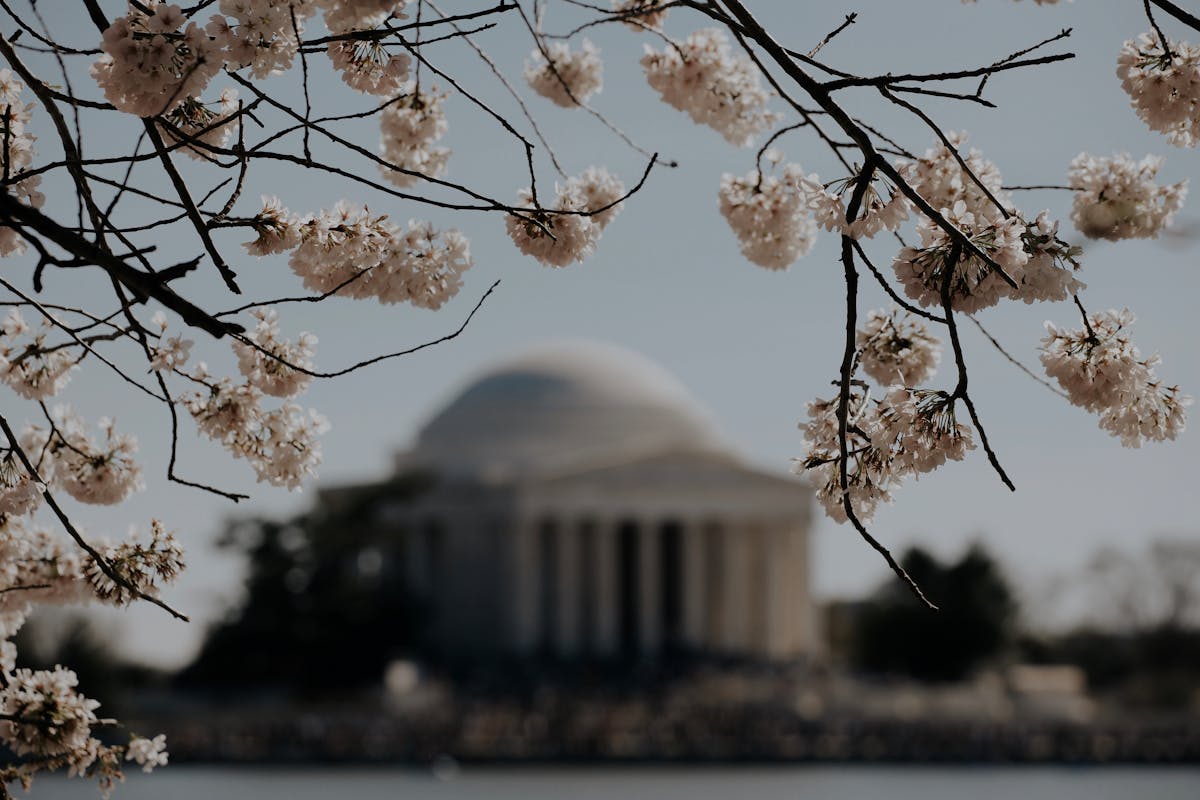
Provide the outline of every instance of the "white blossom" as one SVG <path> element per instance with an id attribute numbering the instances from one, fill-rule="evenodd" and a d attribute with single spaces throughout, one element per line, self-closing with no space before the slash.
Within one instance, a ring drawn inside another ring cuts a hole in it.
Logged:
<path id="1" fill-rule="evenodd" d="M 766 175 L 756 170 L 741 177 L 726 174 L 722 176 L 719 194 L 721 213 L 737 237 L 742 254 L 753 263 L 771 269 L 785 269 L 810 251 L 816 239 L 816 225 L 806 208 L 803 195 L 797 191 L 796 184 L 803 174 L 798 164 L 787 164 L 782 176 Z"/>
<path id="2" fill-rule="evenodd" d="M 26 469 L 17 456 L 15 450 L 0 448 L 0 516 L 11 516 L 18 517 L 30 514 L 39 507 L 43 499 L 45 486 L 36 480 Z"/>
<path id="3" fill-rule="evenodd" d="M 1047 336 L 1042 340 L 1040 357 L 1048 375 L 1058 381 L 1072 403 L 1100 415 L 1100 427 L 1120 439 L 1124 446 L 1137 447 L 1145 440 L 1161 441 L 1174 438 L 1185 429 L 1186 421 L 1185 407 L 1193 401 L 1175 386 L 1167 386 L 1158 379 L 1154 368 L 1160 362 L 1156 355 L 1145 359 L 1132 343 L 1127 330 L 1134 320 L 1133 314 L 1126 309 L 1089 314 L 1087 318 L 1088 325 L 1081 330 L 1060 329 L 1047 321 Z"/>
<path id="4" fill-rule="evenodd" d="M 348 86 L 362 93 L 379 96 L 391 96 L 400 92 L 408 80 L 411 58 L 405 53 L 391 53 L 376 40 L 344 39 L 330 42 L 327 46 L 327 52 L 335 68 Z"/>
<path id="5" fill-rule="evenodd" d="M 1074 277 L 1080 266 L 1078 259 L 1083 250 L 1059 239 L 1057 235 L 1059 225 L 1057 221 L 1051 221 L 1047 211 L 1042 211 L 1033 223 L 1027 224 L 1021 239 L 1028 258 L 1018 275 L 1014 276 L 1018 285 L 1016 289 L 1010 289 L 1009 297 L 1028 303 L 1044 301 L 1056 302 L 1065 300 L 1085 288 L 1085 284 Z"/>
<path id="6" fill-rule="evenodd" d="M 940 141 L 932 148 L 927 150 L 922 157 L 912 160 L 904 159 L 896 161 L 896 168 L 904 179 L 936 210 L 952 209 L 961 201 L 969 213 L 985 221 L 1003 215 L 988 196 L 962 168 L 951 149 Z M 982 185 L 1006 208 L 1011 208 L 1011 196 L 1002 189 L 1002 177 L 997 167 L 974 148 L 963 153 L 968 135 L 960 132 L 948 132 L 947 139 Z"/>
<path id="7" fill-rule="evenodd" d="M 103 565 L 89 554 L 84 560 L 83 571 L 97 598 L 112 605 L 126 605 L 141 596 L 155 596 L 162 584 L 173 582 L 182 571 L 184 564 L 183 550 L 174 537 L 158 520 L 151 520 L 151 541 L 142 544 L 135 530 L 125 541 L 115 545 L 102 543 L 96 548 L 103 560 Z"/>
<path id="8" fill-rule="evenodd" d="M 851 392 L 847 413 L 846 444 L 847 449 L 846 472 L 847 484 L 845 494 L 841 487 L 841 465 L 837 413 L 839 401 L 836 397 L 830 400 L 818 399 L 808 405 L 809 421 L 800 425 L 806 445 L 806 456 L 793 462 L 793 471 L 808 476 L 816 489 L 816 496 L 830 518 L 837 522 L 849 521 L 842 500 L 847 496 L 857 519 L 864 523 L 872 519 L 879 502 L 892 503 L 892 492 L 903 482 L 903 475 L 893 469 L 890 452 L 875 447 L 867 433 L 877 426 L 877 405 L 857 390 Z"/>
<path id="9" fill-rule="evenodd" d="M 815 175 L 800 175 L 796 178 L 798 190 L 805 207 L 811 211 L 817 225 L 828 231 L 842 233 L 855 238 L 870 238 L 882 231 L 896 231 L 909 216 L 909 202 L 895 187 L 886 187 L 886 199 L 876 184 L 884 182 L 878 176 L 874 177 L 863 193 L 858 212 L 854 220 L 847 222 L 847 206 L 860 178 L 856 176 L 835 182 L 827 186 Z"/>
<path id="10" fill-rule="evenodd" d="M 170 372 L 181 369 L 186 363 L 190 355 L 190 349 L 194 344 L 193 340 L 183 339 L 181 335 L 165 336 L 168 326 L 167 316 L 160 309 L 152 317 L 151 324 L 158 329 L 159 338 L 157 344 L 151 346 L 152 355 L 150 365 L 150 370 Z"/>
<path id="11" fill-rule="evenodd" d="M 1072 217 L 1075 227 L 1090 238 L 1100 238 L 1112 241 L 1131 238 L 1154 238 L 1169 225 L 1182 206 L 1187 193 L 1187 180 L 1164 186 L 1157 185 L 1154 180 L 1163 163 L 1162 157 L 1149 155 L 1137 163 L 1124 152 L 1108 159 L 1081 153 L 1069 165 L 1069 186 L 1075 190 Z"/>
<path id="12" fill-rule="evenodd" d="M 104 92 L 106 99 L 121 111 L 143 117 L 165 114 L 190 97 L 199 96 L 226 61 L 220 45 L 196 24 L 187 20 L 177 5 L 151 0 L 143 4 L 154 13 L 148 16 L 130 5 L 127 16 L 117 17 L 103 33 L 101 45 L 104 54 L 92 67 L 92 75 Z"/>
<path id="13" fill-rule="evenodd" d="M 386 216 L 373 216 L 366 207 L 342 202 L 331 211 L 308 217 L 295 223 L 298 244 L 291 254 L 289 265 L 309 289 L 323 293 L 336 292 L 341 295 L 358 298 L 374 297 L 384 304 L 407 302 L 420 307 L 436 309 L 458 292 L 462 284 L 461 275 L 473 265 L 468 240 L 454 228 L 440 233 L 427 222 L 410 220 L 405 230 L 387 221 Z"/>
<path id="14" fill-rule="evenodd" d="M 1200 97 L 1200 48 L 1184 42 L 1169 42 L 1170 55 L 1165 52 L 1157 33 L 1142 33 L 1135 39 L 1124 42 L 1117 61 L 1117 73 L 1136 113 L 1152 130 L 1165 134 L 1172 144 L 1182 147 L 1194 147 L 1200 138 L 1200 112 L 1196 106 Z"/>
<path id="15" fill-rule="evenodd" d="M 666 0 L 613 0 L 612 7 L 614 14 L 624 15 L 624 25 L 638 31 L 651 30 L 660 31 L 669 11 L 664 7 Z"/>
<path id="16" fill-rule="evenodd" d="M 135 737 L 130 740 L 126 749 L 126 759 L 137 763 L 142 766 L 144 772 L 149 773 L 159 766 L 166 766 L 168 762 L 168 754 L 165 748 L 165 735 L 160 734 L 151 739 L 140 737 Z"/>
<path id="17" fill-rule="evenodd" d="M 203 371 L 197 375 L 210 385 L 208 391 L 188 394 L 182 399 L 204 435 L 219 442 L 236 458 L 246 458 L 260 481 L 294 490 L 300 489 L 302 480 L 314 476 L 321 461 L 321 449 L 318 437 L 329 429 L 328 421 L 315 410 L 306 411 L 290 401 L 275 410 L 264 410 L 261 405 L 262 391 L 252 384 L 236 384 L 228 378 L 213 381 Z"/>
<path id="18" fill-rule="evenodd" d="M 259 443 L 261 450 L 251 461 L 259 481 L 293 490 L 300 490 L 303 480 L 316 476 L 322 457 L 319 437 L 331 428 L 327 419 L 313 409 L 306 411 L 296 404 L 288 403 L 278 409 L 264 415 Z"/>
<path id="19" fill-rule="evenodd" d="M 710 28 L 694 32 L 683 41 L 666 46 L 662 52 L 657 52 L 647 45 L 641 61 L 649 83 L 669 105 L 688 114 L 696 123 L 710 126 L 735 146 L 746 146 L 761 132 L 777 121 L 780 117 L 766 108 L 769 96 L 759 83 L 759 71 L 746 56 L 734 56 L 724 33 L 718 29 Z"/>
<path id="20" fill-rule="evenodd" d="M 567 182 L 568 191 L 576 193 L 582 198 L 585 208 L 592 213 L 588 218 L 602 231 L 621 211 L 626 190 L 623 182 L 603 167 L 587 167 L 580 175 L 569 178 Z"/>
<path id="21" fill-rule="evenodd" d="M 334 33 L 373 28 L 381 24 L 389 18 L 405 18 L 404 9 L 411 0 L 311 0 L 318 6 L 324 10 L 326 26 Z"/>
<path id="22" fill-rule="evenodd" d="M 290 69 L 299 48 L 299 37 L 304 31 L 304 23 L 315 11 L 313 3 L 306 0 L 221 0 L 219 8 L 223 16 L 213 16 L 206 29 L 225 53 L 226 66 L 234 70 L 249 67 L 253 78 L 261 79 L 280 74 Z"/>
<path id="23" fill-rule="evenodd" d="M 908 313 L 893 309 L 889 312 L 881 309 L 869 312 L 864 326 L 856 331 L 856 344 L 859 362 L 866 374 L 882 385 L 919 386 L 932 376 L 940 360 L 942 347 L 937 338 L 930 334 L 924 322 Z"/>
<path id="24" fill-rule="evenodd" d="M 434 145 L 446 133 L 447 125 L 443 104 L 446 95 L 434 89 L 428 92 L 411 88 L 406 95 L 386 107 L 380 117 L 382 158 L 405 172 L 380 166 L 385 179 L 400 187 L 407 187 L 417 182 L 419 176 L 409 173 L 418 173 L 427 177 L 438 177 L 444 172 L 450 152 L 449 148 Z"/>
<path id="25" fill-rule="evenodd" d="M 955 264 L 948 263 L 954 249 L 951 237 L 928 219 L 922 218 L 918 228 L 922 247 L 904 247 L 893 262 L 893 268 L 907 295 L 925 307 L 939 307 L 942 303 L 942 289 L 948 270 L 952 270 L 949 288 L 952 309 L 970 314 L 995 304 L 1008 295 L 1010 287 L 989 264 L 962 248 Z M 983 252 L 987 254 L 1015 280 L 1020 280 L 1029 257 L 1024 248 L 1023 238 L 1025 223 L 1018 217 L 992 220 L 978 219 L 967 209 L 964 201 L 959 200 L 946 217 Z"/>
<path id="26" fill-rule="evenodd" d="M 132 458 L 139 448 L 133 435 L 117 433 L 112 419 L 102 418 L 97 423 L 104 435 L 99 443 L 88 435 L 84 421 L 67 406 L 58 406 L 52 411 L 53 429 L 48 431 L 33 429 L 40 445 L 29 449 L 40 452 L 44 449 L 50 456 L 48 468 L 42 473 L 49 473 L 51 482 L 81 502 L 90 504 L 113 505 L 125 500 L 129 495 L 144 488 L 141 468 Z"/>
<path id="27" fill-rule="evenodd" d="M 975 446 L 970 426 L 957 421 L 955 413 L 955 399 L 946 392 L 893 386 L 889 390 L 874 419 L 875 424 L 868 432 L 874 447 L 890 454 L 890 464 L 895 473 L 916 475 L 933 471 L 948 460 L 961 461 Z"/>
<path id="28" fill-rule="evenodd" d="M 540 95 L 564 108 L 573 108 L 601 90 L 603 83 L 603 65 L 597 48 L 586 38 L 578 51 L 572 51 L 565 42 L 553 42 L 545 45 L 545 54 L 540 50 L 534 50 L 525 66 L 524 76 L 530 87 Z"/>
<path id="29" fill-rule="evenodd" d="M 35 208 L 41 208 L 44 204 L 44 195 L 38 188 L 41 182 L 41 175 L 34 175 L 23 178 L 19 177 L 32 163 L 34 152 L 33 144 L 37 138 L 27 131 L 34 106 L 20 101 L 24 85 L 9 69 L 1 69 L 0 75 L 0 131 L 0 163 L 4 164 L 8 172 L 9 182 L 6 188 L 16 198 Z M 27 247 L 25 240 L 10 226 L 0 226 L 0 257 L 25 253 Z"/>
<path id="30" fill-rule="evenodd" d="M 0 691 L 0 712 L 21 721 L 0 720 L 0 741 L 18 755 L 41 757 L 66 755 L 85 748 L 91 735 L 91 726 L 98 721 L 94 711 L 100 704 L 77 692 L 78 679 L 73 671 L 57 665 L 53 670 L 16 669 L 6 675 L 6 684 Z"/>
<path id="31" fill-rule="evenodd" d="M 298 221 L 293 218 L 278 198 L 271 196 L 262 196 L 263 209 L 253 218 L 253 225 L 258 237 L 253 241 L 244 243 L 244 247 L 253 255 L 262 256 L 284 252 L 297 246 L 301 239 Z"/>
<path id="32" fill-rule="evenodd" d="M 208 376 L 206 367 L 202 362 L 193 377 L 207 384 L 207 389 L 186 394 L 180 399 L 194 419 L 201 434 L 224 445 L 236 455 L 241 455 L 244 443 L 248 440 L 262 413 L 260 405 L 262 394 L 261 390 L 250 384 L 236 384 L 227 377 L 215 380 Z"/>
<path id="33" fill-rule="evenodd" d="M 620 204 L 610 205 L 624 194 L 623 183 L 602 168 L 592 167 L 558 187 L 555 205 L 551 208 L 535 208 L 532 192 L 527 188 L 520 191 L 516 208 L 529 210 L 523 215 L 506 214 L 505 221 L 508 234 L 521 252 L 532 256 L 547 266 L 562 267 L 576 261 L 582 261 L 592 254 L 602 231 L 620 209 Z"/>
<path id="34" fill-rule="evenodd" d="M 238 340 L 231 344 L 237 357 L 239 369 L 248 382 L 268 395 L 279 397 L 292 397 L 305 390 L 312 380 L 311 376 L 294 368 L 312 370 L 317 337 L 309 333 L 301 333 L 296 342 L 280 338 L 277 312 L 269 309 L 254 309 L 249 313 L 259 321 L 253 330 L 245 337 L 257 347 Z"/>
<path id="35" fill-rule="evenodd" d="M 95 598 L 84 578 L 84 567 L 80 552 L 73 546 L 65 546 L 61 538 L 40 527 L 33 527 L 27 518 L 0 513 L 0 590 L 0 640 L 15 635 L 24 621 L 32 602 L 60 604 L 84 602 Z"/>
<path id="36" fill-rule="evenodd" d="M 40 327 L 34 329 L 28 325 L 19 311 L 13 308 L 0 325 L 0 380 L 26 399 L 39 401 L 58 394 L 67 384 L 79 361 L 71 348 L 48 344 L 47 339 L 53 328 L 49 320 L 43 317 Z"/>
<path id="37" fill-rule="evenodd" d="M 212 153 L 190 142 L 195 141 L 217 148 L 224 148 L 233 130 L 234 116 L 238 109 L 236 90 L 227 89 L 222 92 L 218 109 L 214 110 L 194 97 L 189 97 L 165 115 L 166 120 L 186 135 L 180 138 L 167 126 L 159 124 L 165 140 L 171 144 L 188 142 L 179 151 L 196 160 L 210 160 L 216 157 Z"/>

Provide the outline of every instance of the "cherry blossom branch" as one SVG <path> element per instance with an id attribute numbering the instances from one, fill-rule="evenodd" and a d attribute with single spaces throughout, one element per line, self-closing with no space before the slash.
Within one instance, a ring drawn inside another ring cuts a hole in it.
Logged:
<path id="1" fill-rule="evenodd" d="M 1003 357 L 1036 382 L 1042 385 L 1055 394 L 1065 399 L 1070 399 L 1067 394 L 1033 372 L 1023 363 L 1008 352 L 1002 345 L 979 321 L 972 313 L 964 315 L 973 322 L 977 328 Z"/>
<path id="2" fill-rule="evenodd" d="M 1149 2 L 1177 20 L 1181 22 L 1195 30 L 1200 31 L 1200 18 L 1184 9 L 1173 2 L 1169 0 L 1149 0 Z M 1166 47 L 1166 38 L 1162 36 L 1162 44 Z"/>
<path id="3" fill-rule="evenodd" d="M 80 548 L 91 557 L 105 576 L 115 584 L 129 591 L 131 595 L 161 608 L 177 619 L 188 622 L 189 618 L 160 599 L 143 591 L 131 583 L 114 568 L 91 544 L 86 541 L 57 502 L 48 487 L 42 490 L 43 498 L 63 527 Z M 7 419 L 0 413 L 0 430 L 8 439 L 10 448 L 14 451 L 29 475 L 39 484 L 46 487 L 46 483 L 40 476 L 37 470 L 21 446 Z"/>
<path id="4" fill-rule="evenodd" d="M 980 439 L 990 464 L 1003 482 L 1011 491 L 1017 491 L 1015 486 L 1003 468 L 991 446 L 968 392 L 968 372 L 952 304 L 951 287 L 962 252 L 961 244 L 954 242 L 945 261 L 945 273 L 942 280 L 941 291 L 942 305 L 952 345 L 958 377 L 958 382 L 950 397 L 951 402 L 957 399 L 962 399 L 972 420 L 979 432 Z"/>

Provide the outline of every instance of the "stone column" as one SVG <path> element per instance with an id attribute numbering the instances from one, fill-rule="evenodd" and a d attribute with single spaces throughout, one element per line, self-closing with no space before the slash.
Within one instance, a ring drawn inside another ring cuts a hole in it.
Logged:
<path id="1" fill-rule="evenodd" d="M 794 568 L 790 532 L 787 527 L 776 524 L 765 531 L 766 567 L 766 646 L 768 658 L 779 659 L 790 656 L 793 648 L 793 620 L 796 613 L 794 580 L 792 575 Z"/>
<path id="2" fill-rule="evenodd" d="M 582 625 L 581 580 L 581 533 L 576 522 L 564 517 L 557 526 L 557 581 L 558 591 L 556 615 L 555 649 L 558 654 L 567 657 L 573 657 L 579 654 L 580 637 Z"/>
<path id="3" fill-rule="evenodd" d="M 617 616 L 618 612 L 617 573 L 616 557 L 617 547 L 616 524 L 610 520 L 602 520 L 595 525 L 593 564 L 594 573 L 593 586 L 596 594 L 593 603 L 595 611 L 594 644 L 596 654 L 602 657 L 610 657 L 616 655 L 618 647 Z"/>
<path id="4" fill-rule="evenodd" d="M 768 529 L 758 523 L 747 526 L 746 537 L 748 554 L 747 563 L 747 635 L 745 644 L 751 654 L 759 658 L 768 657 L 768 605 L 772 602 L 768 577 L 769 573 L 769 564 Z"/>
<path id="5" fill-rule="evenodd" d="M 641 655 L 652 656 L 657 654 L 661 644 L 661 561 L 660 531 L 657 524 L 640 522 L 638 526 L 638 563 L 639 567 L 638 600 L 639 617 L 638 634 Z"/>
<path id="6" fill-rule="evenodd" d="M 726 525 L 723 530 L 724 549 L 723 572 L 725 589 L 723 601 L 722 648 L 727 651 L 743 652 L 749 640 L 749 600 L 751 588 L 749 584 L 749 549 L 747 537 L 749 526 L 742 522 Z"/>
<path id="7" fill-rule="evenodd" d="M 688 647 L 697 650 L 704 650 L 711 644 L 707 634 L 707 598 L 706 587 L 707 577 L 706 544 L 706 532 L 704 527 L 699 521 L 686 521 L 683 530 L 683 585 L 684 589 L 683 606 L 684 640 Z"/>
<path id="8" fill-rule="evenodd" d="M 789 655 L 818 655 L 821 649 L 822 639 L 816 609 L 811 593 L 808 541 L 809 537 L 807 522 L 790 521 L 785 532 L 788 539 L 791 569 L 791 588 L 790 604 L 792 611 L 792 619 Z"/>
<path id="9" fill-rule="evenodd" d="M 713 522 L 705 525 L 703 529 L 704 549 L 705 619 L 705 640 L 709 650 L 722 651 L 725 644 L 725 606 L 728 582 L 725 571 L 726 563 L 725 523 Z"/>
<path id="10" fill-rule="evenodd" d="M 536 524 L 528 519 L 519 519 L 515 524 L 510 551 L 512 581 L 511 590 L 512 606 L 513 642 L 519 654 L 533 654 L 540 642 L 541 569 L 538 530 Z"/>

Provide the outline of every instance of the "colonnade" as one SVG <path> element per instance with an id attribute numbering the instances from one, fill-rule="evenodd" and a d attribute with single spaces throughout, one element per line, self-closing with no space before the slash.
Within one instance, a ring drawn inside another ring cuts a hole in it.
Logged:
<path id="1" fill-rule="evenodd" d="M 513 646 L 518 652 L 565 657 L 652 657 L 687 650 L 780 660 L 805 653 L 812 638 L 804 531 L 793 521 L 754 520 L 734 521 L 614 518 L 600 520 L 561 515 L 543 515 L 520 522 L 513 533 L 510 621 Z"/>

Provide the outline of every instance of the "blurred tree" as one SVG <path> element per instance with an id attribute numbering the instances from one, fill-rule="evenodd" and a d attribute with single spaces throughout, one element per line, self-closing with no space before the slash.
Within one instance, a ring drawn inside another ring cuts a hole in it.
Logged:
<path id="1" fill-rule="evenodd" d="M 1092 560 L 1078 585 L 1093 615 L 1084 625 L 1060 635 L 1029 635 L 1020 642 L 1023 655 L 1033 661 L 1075 664 L 1085 671 L 1090 687 L 1129 707 L 1181 708 L 1195 702 L 1200 685 L 1200 542 L 1162 539 L 1152 542 L 1143 553 L 1134 554 L 1112 549 L 1101 550 Z"/>
<path id="2" fill-rule="evenodd" d="M 70 664 L 83 685 L 88 687 L 90 697 L 101 702 L 102 715 L 125 715 L 133 689 L 144 689 L 165 684 L 165 673 L 148 666 L 127 661 L 116 646 L 117 636 L 94 617 L 74 611 L 63 613 L 58 609 L 39 609 L 21 629 L 15 638 L 18 651 L 18 666 L 49 671 L 57 665 Z"/>
<path id="3" fill-rule="evenodd" d="M 855 627 L 854 664 L 867 671 L 903 674 L 926 681 L 949 681 L 962 679 L 979 666 L 1000 654 L 1012 639 L 1017 606 L 1011 589 L 996 560 L 977 543 L 957 563 L 943 564 L 930 553 L 918 547 L 910 548 L 901 559 L 902 565 L 941 609 L 933 613 L 915 601 L 903 586 L 888 580 L 861 609 Z"/>
<path id="4" fill-rule="evenodd" d="M 221 540 L 222 546 L 241 549 L 249 560 L 245 600 L 209 631 L 198 657 L 178 676 L 181 684 L 191 686 L 286 687 L 307 691 L 356 688 L 378 683 L 387 662 L 411 649 L 420 639 L 420 616 L 406 591 L 400 543 L 405 531 L 378 522 L 377 511 L 383 498 L 392 503 L 413 498 L 428 485 L 428 478 L 409 474 L 372 486 L 323 492 L 314 510 L 290 520 L 244 519 L 229 524 Z"/>

